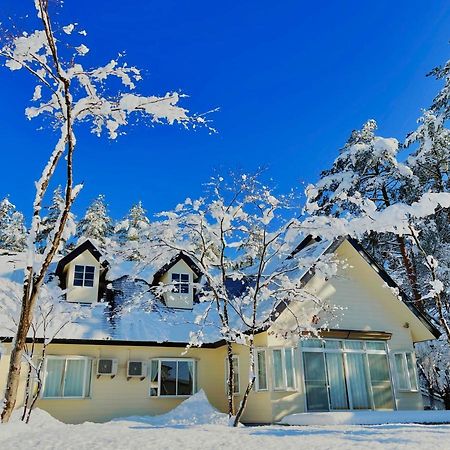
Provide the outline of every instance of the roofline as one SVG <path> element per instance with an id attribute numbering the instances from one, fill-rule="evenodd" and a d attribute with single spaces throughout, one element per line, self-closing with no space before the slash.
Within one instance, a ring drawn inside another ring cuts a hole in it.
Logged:
<path id="1" fill-rule="evenodd" d="M 60 260 L 57 265 L 55 272 L 58 276 L 62 274 L 66 266 L 78 256 L 84 252 L 89 251 L 94 258 L 99 262 L 102 255 L 101 253 L 89 239 L 88 239 L 79 245 Z M 100 264 L 105 268 L 109 267 L 109 263 L 105 260 Z"/>
<path id="2" fill-rule="evenodd" d="M 430 317 L 426 315 L 417 308 L 401 288 L 364 248 L 357 240 L 349 236 L 336 238 L 324 252 L 326 254 L 334 252 L 346 239 L 360 255 L 370 264 L 376 267 L 379 275 L 386 284 L 390 287 L 398 289 L 402 301 L 410 310 L 432 334 L 436 338 L 440 337 L 441 333 Z M 291 259 L 300 251 L 306 247 L 313 239 L 319 242 L 322 238 L 309 235 L 295 248 L 290 257 Z M 282 302 L 275 308 L 274 314 L 271 317 L 272 321 L 276 321 L 281 314 L 287 307 L 286 303 Z M 300 283 L 306 285 L 311 279 L 315 273 L 313 265 L 300 279 Z"/>
<path id="3" fill-rule="evenodd" d="M 153 283 L 149 283 L 154 286 L 157 285 L 161 277 L 177 263 L 181 260 L 185 262 L 195 275 L 197 282 L 202 275 L 202 272 L 198 266 L 193 260 L 192 258 L 187 255 L 182 251 L 178 252 L 169 262 L 165 264 L 154 274 L 152 282 Z"/>
<path id="4" fill-rule="evenodd" d="M 150 341 L 123 340 L 103 339 L 99 340 L 81 339 L 71 339 L 55 338 L 49 343 L 52 345 L 79 345 L 102 346 L 123 346 L 154 347 L 185 348 L 191 345 L 186 342 L 174 342 L 168 341 L 164 342 Z M 334 329 L 322 329 L 317 331 L 321 338 L 352 339 L 377 340 L 382 340 L 386 341 L 391 339 L 393 333 L 373 330 L 369 331 L 360 330 L 332 328 Z M 226 341 L 222 339 L 217 341 L 202 344 L 191 348 L 198 348 L 215 349 L 226 345 Z M 13 337 L 0 337 L 0 343 L 12 343 Z M 35 338 L 34 342 L 40 344 L 44 343 L 45 338 Z M 313 337 L 310 332 L 305 331 L 300 334 L 306 336 Z M 255 334 L 260 334 L 267 331 L 267 329 L 261 329 Z M 26 343 L 33 342 L 33 338 L 27 338 Z"/>
<path id="5" fill-rule="evenodd" d="M 49 343 L 53 345 L 84 345 L 107 346 L 127 346 L 150 347 L 159 347 L 182 348 L 192 345 L 185 342 L 172 342 L 168 341 L 164 342 L 150 341 L 120 340 L 106 339 L 97 340 L 83 339 L 62 339 L 55 338 Z M 226 341 L 222 339 L 214 342 L 202 344 L 191 348 L 218 348 L 226 344 Z M 13 341 L 13 337 L 0 337 L 0 343 L 10 343 Z M 43 338 L 35 338 L 34 342 L 40 344 L 44 343 L 45 339 Z M 27 343 L 33 342 L 32 338 L 26 338 Z"/>

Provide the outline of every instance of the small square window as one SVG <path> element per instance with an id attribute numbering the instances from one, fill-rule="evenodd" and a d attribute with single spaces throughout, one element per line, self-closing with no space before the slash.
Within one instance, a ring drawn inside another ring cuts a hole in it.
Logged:
<path id="1" fill-rule="evenodd" d="M 186 274 L 172 273 L 171 277 L 172 279 L 173 287 L 172 292 L 176 293 L 187 294 L 189 293 L 189 274 Z"/>
<path id="2" fill-rule="evenodd" d="M 75 265 L 73 285 L 81 287 L 94 287 L 94 282 L 95 266 L 87 266 Z"/>

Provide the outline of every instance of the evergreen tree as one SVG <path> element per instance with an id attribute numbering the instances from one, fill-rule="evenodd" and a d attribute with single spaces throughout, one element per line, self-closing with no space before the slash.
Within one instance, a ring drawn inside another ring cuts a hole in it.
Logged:
<path id="1" fill-rule="evenodd" d="M 403 193 L 415 186 L 416 181 L 411 169 L 397 159 L 399 144 L 396 139 L 376 136 L 377 123 L 370 119 L 361 129 L 353 131 L 349 139 L 334 162 L 331 168 L 322 172 L 321 178 L 317 184 L 307 188 L 308 203 L 306 210 L 313 215 L 331 215 L 337 217 L 365 215 L 365 208 L 371 203 L 381 210 L 397 202 Z M 411 244 L 402 236 L 381 235 L 377 233 L 370 233 L 365 240 L 365 245 L 378 261 L 401 279 L 405 273 L 409 288 L 418 306 L 422 306 L 422 301 L 417 281 L 417 276 L 411 253 Z"/>
<path id="2" fill-rule="evenodd" d="M 24 217 L 22 213 L 18 212 L 13 204 L 12 204 L 6 196 L 0 203 L 0 248 L 12 251 L 23 251 L 26 244 L 26 228 L 24 224 Z"/>
<path id="3" fill-rule="evenodd" d="M 23 214 L 17 211 L 14 211 L 11 216 L 7 229 L 5 236 L 5 247 L 9 250 L 19 252 L 24 250 L 26 246 L 26 242 L 27 232 L 24 222 L 24 218 Z"/>
<path id="4" fill-rule="evenodd" d="M 39 231 L 37 235 L 37 247 L 39 252 L 44 252 L 48 239 L 53 230 L 54 230 L 58 220 L 64 207 L 63 191 L 60 185 L 54 190 L 51 204 L 47 209 L 48 215 L 43 218 L 40 224 Z M 65 231 L 61 238 L 60 249 L 65 250 L 67 240 L 74 234 L 76 229 L 75 218 L 73 214 L 69 212 L 69 216 L 66 222 Z"/>
<path id="5" fill-rule="evenodd" d="M 112 219 L 109 217 L 104 195 L 99 195 L 88 208 L 83 219 L 78 222 L 77 229 L 77 237 L 91 240 L 101 248 L 104 248 L 106 243 L 106 239 L 112 236 L 113 230 Z"/>
<path id="6" fill-rule="evenodd" d="M 116 237 L 119 243 L 122 248 L 122 252 L 127 255 L 130 260 L 142 260 L 142 256 L 140 250 L 140 246 L 148 236 L 150 227 L 150 221 L 146 215 L 146 211 L 143 206 L 141 201 L 131 207 L 127 215 L 115 228 Z"/>

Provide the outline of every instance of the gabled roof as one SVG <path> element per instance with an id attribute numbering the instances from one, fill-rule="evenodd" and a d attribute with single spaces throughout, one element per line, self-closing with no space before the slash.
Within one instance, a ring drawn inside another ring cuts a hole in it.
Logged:
<path id="1" fill-rule="evenodd" d="M 77 257 L 86 251 L 89 251 L 96 260 L 100 262 L 101 254 L 99 250 L 94 246 L 90 240 L 86 240 L 69 253 L 58 262 L 55 272 L 57 276 L 61 277 L 66 266 Z M 100 264 L 106 269 L 109 265 L 108 261 L 104 261 Z"/>
<path id="2" fill-rule="evenodd" d="M 373 267 L 381 278 L 389 287 L 397 289 L 400 297 L 403 302 L 428 330 L 437 338 L 441 335 L 441 333 L 434 322 L 432 318 L 417 308 L 402 289 L 363 247 L 358 241 L 350 237 L 343 237 L 328 242 L 329 246 L 323 247 L 323 251 L 317 255 L 317 260 L 322 254 L 333 253 L 346 239 L 350 244 L 363 258 L 368 263 Z M 290 258 L 303 251 L 315 242 L 319 243 L 323 240 L 319 237 L 314 237 L 310 235 L 301 241 L 291 254 Z M 301 282 L 304 286 L 314 275 L 314 267 L 311 267 L 301 278 Z M 280 303 L 275 311 L 275 315 L 271 320 L 275 320 L 287 306 L 285 303 Z"/>
<path id="3" fill-rule="evenodd" d="M 134 277 L 113 277 L 110 282 L 115 294 L 115 302 L 112 306 L 108 301 L 100 302 L 93 306 L 82 306 L 83 316 L 68 325 L 59 333 L 53 342 L 75 342 L 96 344 L 106 342 L 110 345 L 127 343 L 139 345 L 148 345 L 183 346 L 191 339 L 192 333 L 201 332 L 201 345 L 211 345 L 218 346 L 222 344 L 221 324 L 214 308 L 210 308 L 206 323 L 195 324 L 193 318 L 203 315 L 208 307 L 207 303 L 194 303 L 193 310 L 174 310 L 157 301 L 150 286 L 177 262 L 183 260 L 193 271 L 198 280 L 201 275 L 199 268 L 187 255 L 180 253 L 160 263 L 157 268 L 142 280 Z M 304 285 L 314 276 L 314 265 L 324 253 L 333 253 L 346 239 L 331 241 L 316 239 L 309 236 L 301 241 L 290 257 L 304 257 L 309 262 L 296 274 Z M 419 311 L 414 306 L 391 278 L 355 240 L 348 238 L 348 243 L 364 258 L 389 286 L 397 288 L 402 300 L 434 337 L 439 335 L 437 328 L 431 320 Z M 0 256 L 0 277 L 10 276 L 13 272 L 23 274 L 22 268 L 25 263 L 23 258 L 4 257 Z M 101 254 L 91 242 L 86 241 L 58 263 L 60 272 L 71 261 L 84 251 L 88 251 L 100 262 Z M 251 279 L 236 281 L 230 280 L 226 288 L 237 296 L 252 283 Z M 10 318 L 0 315 L 0 339 L 13 337 Z M 124 306 L 126 314 L 114 318 L 114 306 L 119 307 Z M 135 295 L 140 299 L 139 308 L 129 307 L 128 302 L 132 302 Z M 344 330 L 340 329 L 333 332 L 346 333 L 355 333 L 355 330 Z M 380 332 L 372 332 L 377 339 L 382 339 Z M 282 311 L 287 305 L 279 304 L 278 311 Z M 23 275 L 14 282 L 20 283 Z M 3 257 L 5 267 L 2 272 Z M 153 311 L 146 315 L 147 309 Z M 115 269 L 112 265 L 110 273 Z M 270 314 L 268 309 L 266 317 Z"/>
<path id="4" fill-rule="evenodd" d="M 171 269 L 174 265 L 180 261 L 184 261 L 193 272 L 196 277 L 193 282 L 197 282 L 200 278 L 202 274 L 201 270 L 199 268 L 191 258 L 182 252 L 181 252 L 176 255 L 167 263 L 163 266 L 154 274 L 153 278 L 152 285 L 157 285 L 166 272 Z"/>

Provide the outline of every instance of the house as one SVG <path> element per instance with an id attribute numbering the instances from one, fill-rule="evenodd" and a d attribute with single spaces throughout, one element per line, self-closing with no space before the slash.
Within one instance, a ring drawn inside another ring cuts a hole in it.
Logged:
<path id="1" fill-rule="evenodd" d="M 207 305 L 196 302 L 194 284 L 202 278 L 201 270 L 185 255 L 179 253 L 140 277 L 110 272 L 109 265 L 91 242 L 87 241 L 59 261 L 55 271 L 66 294 L 66 301 L 89 313 L 64 327 L 48 346 L 45 359 L 43 389 L 36 405 L 64 422 L 106 421 L 112 418 L 134 415 L 155 415 L 167 412 L 198 390 L 203 389 L 212 405 L 226 412 L 226 349 L 217 324 L 212 317 L 205 325 L 196 324 L 194 318 L 203 313 Z M 243 418 L 245 423 L 273 423 L 295 412 L 362 410 L 405 410 L 424 409 L 415 364 L 414 343 L 436 338 L 439 334 L 434 324 L 409 302 L 392 280 L 353 239 L 345 239 L 329 242 L 305 238 L 292 254 L 304 253 L 316 258 L 325 253 L 332 253 L 341 261 L 346 261 L 330 279 L 321 278 L 314 270 L 314 264 L 301 276 L 305 289 L 337 306 L 342 313 L 334 318 L 321 333 L 321 338 L 285 339 L 271 331 L 276 324 L 293 320 L 292 312 L 280 306 L 276 322 L 256 335 L 256 383 Z M 236 400 L 242 399 L 249 367 L 248 348 L 235 344 L 233 350 L 236 369 Z M 3 342 L 0 363 L 0 391 L 5 385 L 12 334 L 0 319 L 0 335 Z M 199 346 L 186 348 L 191 336 L 201 325 L 202 341 Z M 132 306 L 135 296 L 149 298 L 149 312 Z M 150 287 L 162 284 L 171 284 L 172 289 L 155 298 Z M 26 369 L 20 387 L 19 397 L 23 402 Z M 128 311 L 127 315 L 114 315 L 118 307 Z M 325 318 L 313 317 L 319 325 Z"/>

